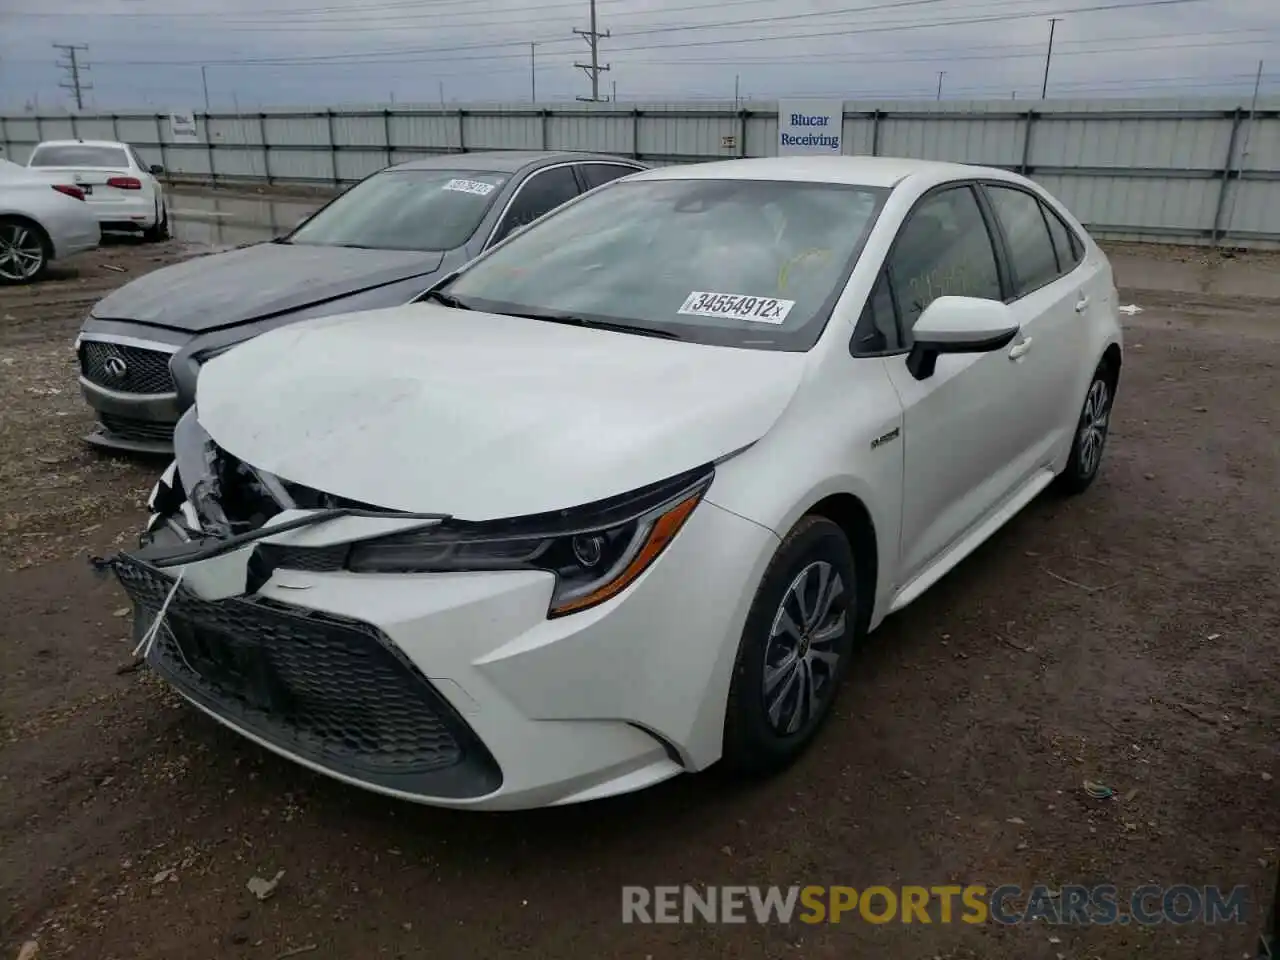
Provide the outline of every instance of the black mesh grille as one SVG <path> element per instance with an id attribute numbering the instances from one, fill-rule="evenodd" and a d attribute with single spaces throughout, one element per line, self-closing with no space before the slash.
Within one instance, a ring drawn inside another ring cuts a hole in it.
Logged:
<path id="1" fill-rule="evenodd" d="M 84 340 L 80 346 L 80 364 L 82 374 L 91 382 L 116 391 L 148 395 L 174 392 L 175 386 L 169 368 L 171 353 L 104 341 Z"/>
<path id="2" fill-rule="evenodd" d="M 150 665 L 191 698 L 253 734 L 324 767 L 375 785 L 442 796 L 474 796 L 493 791 L 502 779 L 488 752 L 452 708 L 375 627 L 243 596 L 207 602 L 181 587 L 169 606 L 165 622 L 149 658 Z M 151 623 L 173 582 L 137 560 L 121 560 L 115 571 L 134 603 L 140 629 Z"/>
<path id="3" fill-rule="evenodd" d="M 100 414 L 100 419 L 104 427 L 112 434 L 121 439 L 143 442 L 172 442 L 174 434 L 174 424 L 161 422 L 138 420 L 105 414 Z"/>

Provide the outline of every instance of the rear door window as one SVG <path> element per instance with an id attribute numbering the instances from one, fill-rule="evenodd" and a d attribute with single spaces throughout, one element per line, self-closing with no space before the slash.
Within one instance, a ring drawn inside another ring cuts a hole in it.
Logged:
<path id="1" fill-rule="evenodd" d="M 1042 203 L 1042 207 L 1057 256 L 1060 274 L 1064 275 L 1072 271 L 1082 261 L 1082 251 L 1079 242 L 1074 233 L 1050 207 Z"/>
<path id="2" fill-rule="evenodd" d="M 1038 199 L 1031 194 L 1019 189 L 988 184 L 986 190 L 1004 234 L 1013 274 L 1015 296 L 1022 297 L 1050 283 L 1060 275 L 1058 261 L 1042 207 Z"/>
<path id="3" fill-rule="evenodd" d="M 588 190 L 633 173 L 638 172 L 636 168 L 619 164 L 605 163 L 584 163 L 578 167 Z"/>
<path id="4" fill-rule="evenodd" d="M 578 195 L 579 188 L 571 165 L 565 165 L 535 172 L 519 189 L 493 239 L 494 244 L 503 239 L 515 229 L 529 224 Z"/>

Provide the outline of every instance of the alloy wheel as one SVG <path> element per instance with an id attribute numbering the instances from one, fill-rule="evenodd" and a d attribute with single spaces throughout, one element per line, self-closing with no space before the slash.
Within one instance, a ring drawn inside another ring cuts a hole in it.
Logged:
<path id="1" fill-rule="evenodd" d="M 0 276 L 7 280 L 21 282 L 34 278 L 44 266 L 45 254 L 43 245 L 38 235 L 30 228 L 18 223 L 0 223 Z"/>
<path id="2" fill-rule="evenodd" d="M 1105 380 L 1099 378 L 1093 382 L 1086 399 L 1077 438 L 1079 450 L 1079 468 L 1082 476 L 1091 476 L 1098 468 L 1101 458 L 1109 424 L 1110 406 L 1110 390 Z"/>
<path id="3" fill-rule="evenodd" d="M 767 720 L 776 733 L 790 735 L 802 730 L 809 719 L 819 714 L 823 704 L 834 690 L 840 658 L 837 646 L 846 629 L 846 603 L 840 602 L 844 597 L 845 583 L 829 561 L 814 561 L 802 569 L 789 586 L 773 619 L 770 637 L 766 646 L 762 690 Z"/>

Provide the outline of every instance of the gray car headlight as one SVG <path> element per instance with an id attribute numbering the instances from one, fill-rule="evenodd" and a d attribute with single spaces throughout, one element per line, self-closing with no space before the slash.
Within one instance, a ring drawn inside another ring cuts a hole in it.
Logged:
<path id="1" fill-rule="evenodd" d="M 509 520 L 476 523 L 448 521 L 424 530 L 354 543 L 347 557 L 346 568 L 359 573 L 394 573 L 537 569 L 555 574 L 556 582 L 547 616 L 556 617 L 584 610 L 611 599 L 640 577 L 674 539 L 707 490 L 713 477 L 713 468 L 709 466 L 609 500 L 566 511 Z"/>

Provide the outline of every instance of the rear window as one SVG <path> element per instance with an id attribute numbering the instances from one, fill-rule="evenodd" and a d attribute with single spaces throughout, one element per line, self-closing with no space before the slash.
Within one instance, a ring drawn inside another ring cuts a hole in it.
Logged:
<path id="1" fill-rule="evenodd" d="M 29 161 L 28 167 L 94 167 L 129 168 L 128 156 L 123 148 L 77 144 L 51 145 L 37 147 Z"/>

